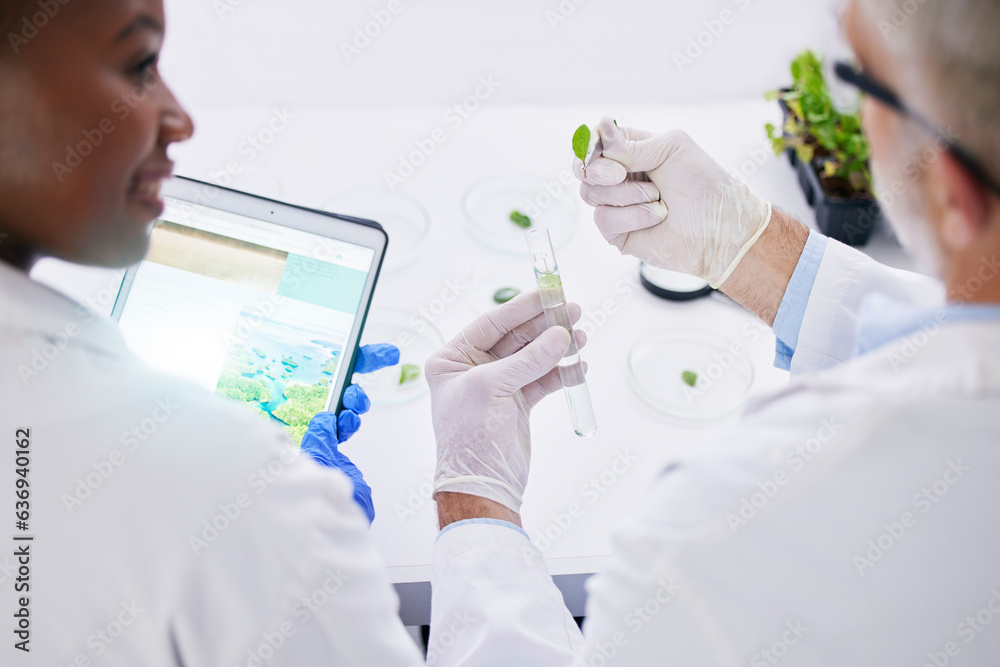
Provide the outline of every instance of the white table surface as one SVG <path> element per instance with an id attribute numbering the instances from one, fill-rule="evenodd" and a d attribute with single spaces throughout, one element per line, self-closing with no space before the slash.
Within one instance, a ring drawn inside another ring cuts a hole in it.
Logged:
<path id="1" fill-rule="evenodd" d="M 396 167 L 400 155 L 412 151 L 414 138 L 427 136 L 436 127 L 447 127 L 448 138 L 399 190 L 421 201 L 431 215 L 431 230 L 416 263 L 380 279 L 373 308 L 392 307 L 415 311 L 432 303 L 450 281 L 466 285 L 478 262 L 505 257 L 476 243 L 466 232 L 460 204 L 469 186 L 491 174 L 520 173 L 537 175 L 538 182 L 553 181 L 570 165 L 569 144 L 574 127 L 612 112 L 620 122 L 656 130 L 683 127 L 729 170 L 741 170 L 754 190 L 812 226 L 814 220 L 787 161 L 768 152 L 762 165 L 747 161 L 766 144 L 763 124 L 778 117 L 777 107 L 760 100 L 702 106 L 631 107 L 608 109 L 585 107 L 490 107 L 489 100 L 454 130 L 441 121 L 444 108 L 289 109 L 296 120 L 250 163 L 237 149 L 246 136 L 263 128 L 273 112 L 265 108 L 205 111 L 197 116 L 198 137 L 175 151 L 179 174 L 204 179 L 233 159 L 254 173 L 244 184 L 301 205 L 318 206 L 336 193 L 363 187 L 385 188 L 383 173 Z M 719 433 L 724 426 L 702 427 L 670 422 L 644 406 L 628 386 L 626 359 L 631 345 L 642 336 L 657 329 L 702 329 L 716 332 L 746 344 L 757 375 L 752 395 L 783 387 L 789 376 L 773 367 L 774 337 L 768 330 L 753 342 L 740 332 L 755 317 L 719 297 L 679 304 L 659 300 L 637 285 L 629 297 L 615 291 L 616 282 L 637 277 L 637 262 L 608 246 L 593 227 L 591 210 L 580 202 L 575 237 L 558 254 L 568 297 L 582 304 L 586 320 L 612 300 L 616 311 L 593 334 L 583 354 L 590 366 L 589 382 L 600 426 L 597 436 L 581 440 L 571 431 L 565 402 L 558 395 L 541 403 L 532 417 L 532 468 L 522 516 L 529 535 L 558 535 L 543 552 L 552 575 L 584 575 L 598 570 L 610 552 L 609 531 L 641 501 L 649 484 L 671 457 Z M 426 623 L 430 552 L 437 532 L 434 507 L 429 498 L 435 453 L 428 395 L 400 406 L 375 406 L 344 451 L 359 465 L 373 489 L 377 516 L 371 532 L 392 578 L 402 593 L 404 621 Z M 83 300 L 104 288 L 112 272 L 74 267 L 47 260 L 36 267 L 35 276 Z M 446 308 L 434 323 L 448 339 L 477 314 L 471 300 L 462 298 Z M 583 495 L 582 488 L 627 452 L 636 461 L 601 493 Z M 885 234 L 878 234 L 866 250 L 882 261 L 909 268 L 909 259 Z M 575 614 L 581 612 L 580 576 L 558 576 Z M 582 513 L 565 529 L 555 520 L 575 502 L 582 506 Z M 511 262 L 527 267 L 525 258 L 509 257 Z M 561 196 L 579 198 L 575 187 Z"/>

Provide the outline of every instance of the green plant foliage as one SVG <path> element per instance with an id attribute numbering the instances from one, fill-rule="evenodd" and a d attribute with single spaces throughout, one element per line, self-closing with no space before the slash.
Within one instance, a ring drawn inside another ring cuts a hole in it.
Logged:
<path id="1" fill-rule="evenodd" d="M 572 143 L 574 153 L 581 161 L 585 161 L 589 150 L 591 136 L 591 132 L 588 126 L 584 124 L 578 127 L 573 136 Z"/>
<path id="2" fill-rule="evenodd" d="M 841 178 L 847 180 L 856 192 L 872 194 L 872 186 L 868 162 L 870 154 L 869 145 L 862 131 L 860 113 L 843 114 L 834 107 L 823 73 L 822 62 L 812 51 L 806 50 L 794 59 L 791 65 L 793 84 L 790 90 L 771 91 L 764 96 L 771 100 L 783 100 L 789 109 L 789 117 L 781 129 L 769 123 L 765 126 L 776 155 L 790 147 L 795 150 L 799 160 L 815 166 L 826 178 Z"/>

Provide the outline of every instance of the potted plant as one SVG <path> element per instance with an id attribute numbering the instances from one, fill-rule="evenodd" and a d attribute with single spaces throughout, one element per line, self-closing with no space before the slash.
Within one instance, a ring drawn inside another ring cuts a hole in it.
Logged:
<path id="1" fill-rule="evenodd" d="M 767 93 L 766 99 L 778 100 L 784 114 L 784 123 L 780 130 L 770 123 L 765 127 L 776 154 L 785 151 L 798 173 L 799 181 L 810 205 L 814 208 L 819 229 L 828 236 L 852 245 L 864 245 L 881 214 L 874 194 L 868 162 L 870 153 L 868 143 L 862 132 L 860 113 L 845 114 L 835 107 L 824 77 L 822 63 L 813 52 L 806 50 L 791 63 L 792 87 Z"/>

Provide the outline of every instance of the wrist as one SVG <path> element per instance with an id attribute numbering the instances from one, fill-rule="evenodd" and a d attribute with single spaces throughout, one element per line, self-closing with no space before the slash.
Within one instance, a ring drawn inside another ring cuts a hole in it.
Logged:
<path id="1" fill-rule="evenodd" d="M 809 236 L 809 229 L 784 212 L 774 207 L 771 222 L 720 288 L 723 292 L 755 314 L 772 327 L 784 295 Z"/>
<path id="2" fill-rule="evenodd" d="M 448 525 L 465 519 L 486 518 L 507 521 L 517 526 L 522 527 L 520 515 L 512 510 L 501 504 L 491 500 L 477 496 L 462 493 L 441 491 L 435 495 L 439 520 L 439 528 L 442 529 Z"/>

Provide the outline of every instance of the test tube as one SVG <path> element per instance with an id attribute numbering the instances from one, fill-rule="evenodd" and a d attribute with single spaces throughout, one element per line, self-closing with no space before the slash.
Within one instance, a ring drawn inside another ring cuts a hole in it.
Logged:
<path id="1" fill-rule="evenodd" d="M 562 326 L 570 332 L 570 346 L 558 367 L 574 430 L 579 437 L 590 437 L 597 432 L 597 424 L 578 346 L 576 342 L 565 296 L 548 229 L 540 228 L 526 232 L 526 236 L 546 322 L 549 327 Z"/>

